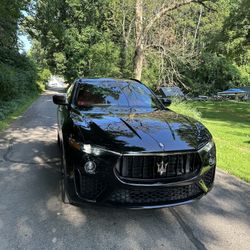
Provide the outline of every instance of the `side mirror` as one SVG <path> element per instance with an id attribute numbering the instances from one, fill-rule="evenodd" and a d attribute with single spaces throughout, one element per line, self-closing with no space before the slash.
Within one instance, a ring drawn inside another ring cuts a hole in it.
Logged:
<path id="1" fill-rule="evenodd" d="M 163 104 L 165 105 L 163 106 L 170 106 L 172 102 L 170 99 L 166 98 L 163 98 L 161 99 Z"/>
<path id="2" fill-rule="evenodd" d="M 55 95 L 54 94 L 53 99 L 54 104 L 59 105 L 68 105 L 67 99 L 65 95 Z"/>

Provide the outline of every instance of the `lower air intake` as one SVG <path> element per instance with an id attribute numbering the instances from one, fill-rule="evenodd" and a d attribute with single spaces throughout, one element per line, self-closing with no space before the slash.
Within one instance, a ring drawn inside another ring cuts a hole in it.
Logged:
<path id="1" fill-rule="evenodd" d="M 179 202 L 198 197 L 204 193 L 199 187 L 198 183 L 193 183 L 193 184 L 182 186 L 158 188 L 156 189 L 119 189 L 114 191 L 109 198 L 109 202 L 119 204 L 137 205 L 158 204 L 165 204 L 173 202 Z M 215 169 L 213 168 L 203 176 L 203 178 L 209 189 L 213 182 Z"/>
<path id="2" fill-rule="evenodd" d="M 84 175 L 79 172 L 77 172 L 77 176 L 79 180 L 79 183 L 78 190 L 82 198 L 93 200 L 97 199 L 104 191 L 106 187 L 106 184 L 101 180 L 95 177 L 91 176 Z"/>

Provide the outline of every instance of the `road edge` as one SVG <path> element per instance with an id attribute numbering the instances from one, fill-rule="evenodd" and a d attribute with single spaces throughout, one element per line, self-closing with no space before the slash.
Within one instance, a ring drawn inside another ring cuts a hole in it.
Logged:
<path id="1" fill-rule="evenodd" d="M 25 99 L 21 100 L 20 106 L 15 110 L 9 114 L 8 115 L 8 116 L 1 120 L 0 121 L 0 134 L 2 133 L 10 127 L 14 121 L 18 119 L 25 114 L 28 110 L 33 104 L 41 95 L 41 93 L 38 93 L 31 96 L 27 97 L 27 99 L 23 98 Z"/>

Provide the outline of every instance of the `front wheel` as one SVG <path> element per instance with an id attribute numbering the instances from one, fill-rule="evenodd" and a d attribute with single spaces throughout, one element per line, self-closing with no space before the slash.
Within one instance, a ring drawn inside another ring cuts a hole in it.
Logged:
<path id="1" fill-rule="evenodd" d="M 60 193 L 62 202 L 66 204 L 70 204 L 69 198 L 67 192 L 67 187 L 64 176 L 63 177 L 63 173 L 60 181 Z"/>
<path id="2" fill-rule="evenodd" d="M 61 147 L 61 144 L 59 134 L 57 134 L 57 143 L 58 147 Z"/>
<path id="3" fill-rule="evenodd" d="M 64 204 L 70 204 L 69 195 L 68 197 L 67 182 L 67 178 L 66 163 L 67 165 L 65 153 L 65 148 L 62 142 L 61 146 L 62 150 L 61 163 L 61 170 L 60 187 L 61 198 Z"/>

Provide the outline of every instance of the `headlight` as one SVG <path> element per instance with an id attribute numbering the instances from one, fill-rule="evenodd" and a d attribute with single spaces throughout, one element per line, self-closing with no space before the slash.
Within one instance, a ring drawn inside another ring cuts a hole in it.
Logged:
<path id="1" fill-rule="evenodd" d="M 212 140 L 210 141 L 198 151 L 202 159 L 204 164 L 207 165 L 214 166 L 216 163 L 216 153 L 215 144 Z"/>
<path id="2" fill-rule="evenodd" d="M 199 150 L 200 151 L 202 151 L 209 152 L 215 145 L 213 141 L 209 141 L 206 145 Z"/>
<path id="3" fill-rule="evenodd" d="M 118 152 L 110 150 L 94 145 L 81 143 L 82 142 L 78 142 L 74 139 L 73 138 L 69 138 L 69 145 L 74 148 L 80 151 L 82 151 L 88 154 L 92 154 L 98 156 L 103 154 L 104 153 L 112 153 L 110 154 L 122 155 Z"/>
<path id="4" fill-rule="evenodd" d="M 81 144 L 81 150 L 86 153 L 88 154 L 92 154 L 96 156 L 99 156 L 105 153 L 109 153 L 113 154 L 120 155 L 120 153 L 110 150 L 104 148 L 89 144 Z"/>

